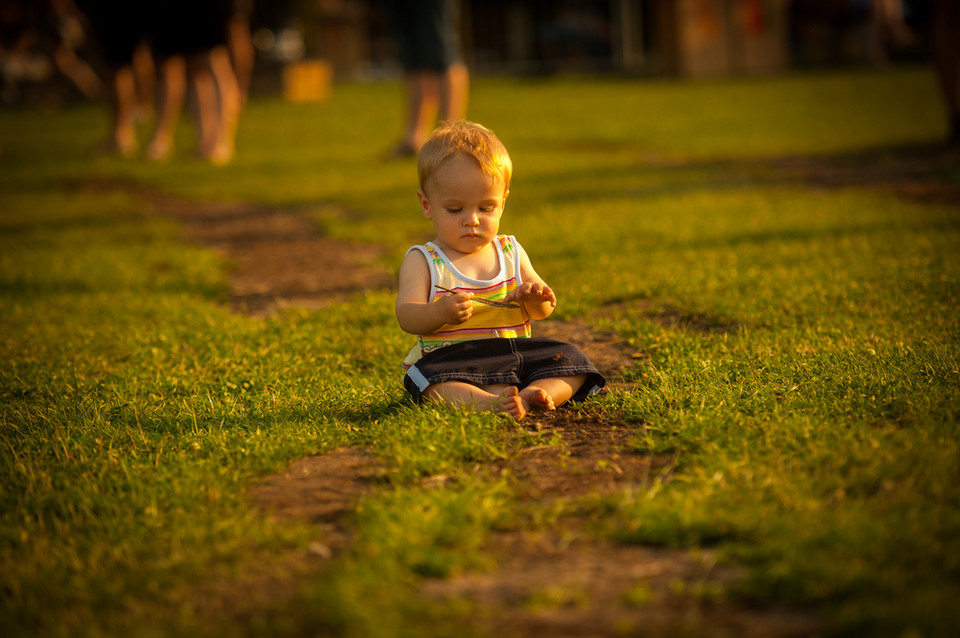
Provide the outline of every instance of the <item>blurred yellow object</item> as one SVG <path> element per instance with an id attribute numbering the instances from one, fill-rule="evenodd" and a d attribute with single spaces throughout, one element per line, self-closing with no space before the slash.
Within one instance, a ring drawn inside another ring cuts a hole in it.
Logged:
<path id="1" fill-rule="evenodd" d="M 307 60 L 287 65 L 283 70 L 283 92 L 285 99 L 296 102 L 317 101 L 322 101 L 328 98 L 331 90 L 333 73 L 331 64 L 325 60 L 314 59 L 316 60 Z"/>

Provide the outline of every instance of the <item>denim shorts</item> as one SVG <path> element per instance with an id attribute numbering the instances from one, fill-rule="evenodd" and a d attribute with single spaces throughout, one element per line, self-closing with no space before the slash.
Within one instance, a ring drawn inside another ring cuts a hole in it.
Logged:
<path id="1" fill-rule="evenodd" d="M 599 392 L 606 382 L 604 378 L 580 349 L 575 346 L 549 338 L 490 338 L 449 345 L 426 354 L 409 369 L 404 378 L 404 386 L 417 402 L 422 401 L 422 392 L 430 385 L 447 381 L 460 381 L 479 386 L 502 384 L 517 386 L 520 390 L 536 380 L 587 374 L 586 381 L 570 400 L 577 401 Z"/>

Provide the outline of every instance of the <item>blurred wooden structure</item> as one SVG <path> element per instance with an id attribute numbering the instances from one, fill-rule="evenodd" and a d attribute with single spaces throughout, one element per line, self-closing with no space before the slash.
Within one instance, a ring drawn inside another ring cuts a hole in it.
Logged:
<path id="1" fill-rule="evenodd" d="M 787 0 L 661 0 L 655 4 L 656 32 L 660 40 L 657 52 L 661 57 L 659 71 L 691 77 L 713 76 L 731 74 L 780 72 L 787 64 Z"/>
<path id="2" fill-rule="evenodd" d="M 787 61 L 787 0 L 464 0 L 462 35 L 467 61 L 476 71 L 533 74 L 561 71 L 604 71 L 682 75 L 696 77 L 734 73 L 772 72 L 783 68 Z M 337 78 L 355 78 L 395 71 L 391 36 L 380 3 L 390 0 L 301 0 L 308 48 L 331 62 Z"/>
<path id="3" fill-rule="evenodd" d="M 537 75 L 559 72 L 605 72 L 676 76 L 693 78 L 778 72 L 790 66 L 796 17 L 809 7 L 827 0 L 462 0 L 463 16 L 461 31 L 466 61 L 474 72 Z M 303 33 L 305 58 L 329 61 L 336 79 L 373 79 L 396 76 L 400 71 L 382 4 L 392 0 L 282 0 L 278 3 L 266 3 L 275 14 L 284 3 L 289 17 Z M 862 28 L 870 14 L 869 3 L 861 8 L 854 28 Z"/>

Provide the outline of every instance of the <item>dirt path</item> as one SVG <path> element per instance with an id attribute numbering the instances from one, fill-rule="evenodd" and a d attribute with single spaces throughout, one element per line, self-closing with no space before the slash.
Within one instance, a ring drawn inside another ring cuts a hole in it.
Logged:
<path id="1" fill-rule="evenodd" d="M 717 567 L 713 553 L 644 548 L 601 540 L 588 532 L 589 519 L 568 515 L 547 531 L 512 530 L 497 532 L 489 545 L 497 566 L 493 571 L 427 581 L 420 594 L 428 600 L 469 600 L 480 610 L 471 620 L 491 636 L 577 636 L 668 635 L 785 637 L 814 635 L 819 627 L 816 617 L 783 611 L 750 609 L 719 600 L 711 595 L 739 577 L 735 569 Z M 101 184 L 93 187 L 129 190 L 142 199 L 155 213 L 178 219 L 188 240 L 214 248 L 232 261 L 231 304 L 236 311 L 261 316 L 288 307 L 317 307 L 340 301 L 356 291 L 393 288 L 392 275 L 379 264 L 386 249 L 331 240 L 320 235 L 307 210 L 280 210 L 244 204 L 197 204 L 131 185 Z M 219 587 L 209 598 L 229 600 L 240 592 L 256 607 L 270 608 L 272 598 L 291 595 L 298 580 L 314 578 L 330 559 L 351 546 L 350 520 L 357 498 L 381 486 L 383 469 L 362 449 L 346 448 L 296 461 L 282 474 L 266 478 L 250 495 L 266 515 L 309 521 L 318 526 L 318 539 L 304 556 L 268 557 L 294 566 L 284 584 L 273 574 Z M 543 505 L 558 501 L 574 505 L 578 499 L 617 492 L 630 485 L 641 489 L 653 479 L 669 480 L 672 460 L 634 454 L 628 444 L 636 426 L 624 422 L 598 421 L 571 411 L 560 411 L 531 423 L 560 444 L 516 449 L 510 458 L 480 467 L 478 471 L 512 477 L 520 501 Z M 775 179 L 814 188 L 867 188 L 898 196 L 951 205 L 960 203 L 960 189 L 937 178 L 935 167 L 943 152 L 920 149 L 879 155 L 867 154 L 830 159 L 785 158 L 762 165 Z M 614 335 L 596 334 L 582 321 L 550 321 L 538 323 L 538 334 L 578 343 L 612 382 L 613 391 L 630 390 L 619 380 L 623 369 L 643 363 L 644 354 L 632 351 Z M 684 321 L 693 329 L 726 329 L 638 304 L 628 309 L 669 325 Z"/>

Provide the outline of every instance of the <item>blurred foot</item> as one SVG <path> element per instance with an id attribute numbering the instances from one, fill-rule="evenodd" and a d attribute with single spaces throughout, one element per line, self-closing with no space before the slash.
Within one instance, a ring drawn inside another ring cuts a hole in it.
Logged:
<path id="1" fill-rule="evenodd" d="M 221 166 L 229 164 L 232 160 L 234 152 L 233 145 L 226 142 L 221 142 L 212 151 L 205 156 L 206 160 L 215 165 Z"/>
<path id="2" fill-rule="evenodd" d="M 130 158 L 136 155 L 139 147 L 136 138 L 132 137 L 120 137 L 106 140 L 95 147 L 93 152 L 98 155 L 113 155 L 125 158 Z"/>
<path id="3" fill-rule="evenodd" d="M 172 152 L 172 142 L 169 140 L 163 140 L 155 138 L 148 146 L 145 152 L 145 158 L 150 161 L 157 162 L 165 161 L 169 158 Z"/>
<path id="4" fill-rule="evenodd" d="M 409 158 L 416 157 L 418 152 L 418 148 L 408 142 L 405 141 L 398 144 L 387 153 L 387 159 L 394 160 L 406 159 Z"/>

